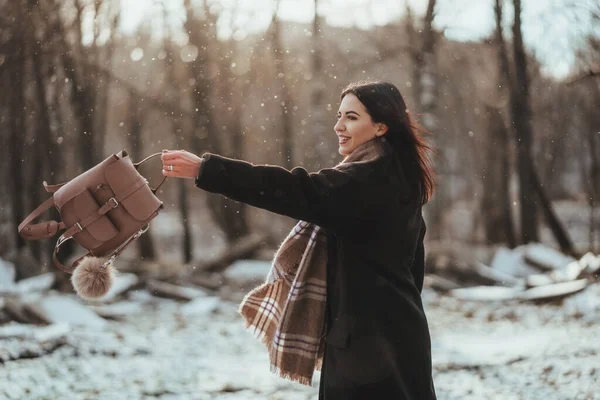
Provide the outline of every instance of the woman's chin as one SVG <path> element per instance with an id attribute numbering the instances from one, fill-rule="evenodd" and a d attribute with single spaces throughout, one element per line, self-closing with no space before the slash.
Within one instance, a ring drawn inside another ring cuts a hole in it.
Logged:
<path id="1" fill-rule="evenodd" d="M 341 144 L 343 145 L 339 145 L 338 151 L 340 155 L 346 156 L 349 155 L 350 151 L 349 146 L 345 145 L 347 144 Z"/>

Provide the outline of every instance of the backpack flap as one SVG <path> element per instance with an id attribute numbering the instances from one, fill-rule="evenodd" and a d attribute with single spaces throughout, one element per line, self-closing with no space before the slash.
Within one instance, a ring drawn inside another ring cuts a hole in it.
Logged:
<path id="1" fill-rule="evenodd" d="M 105 168 L 104 172 L 106 180 L 119 202 L 134 219 L 141 223 L 148 221 L 153 218 L 160 209 L 163 208 L 163 203 L 154 194 L 150 188 L 145 178 L 139 174 L 133 165 L 129 157 L 123 157 Z"/>

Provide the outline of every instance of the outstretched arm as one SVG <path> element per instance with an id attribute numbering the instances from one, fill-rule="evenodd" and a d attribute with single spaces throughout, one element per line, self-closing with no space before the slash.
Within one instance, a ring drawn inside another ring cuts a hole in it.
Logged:
<path id="1" fill-rule="evenodd" d="M 278 166 L 257 165 L 208 153 L 201 158 L 185 151 L 176 151 L 163 154 L 163 175 L 194 178 L 196 186 L 209 192 L 218 193 L 235 200 L 280 214 L 314 223 L 323 227 L 336 228 L 357 228 L 357 223 L 372 220 L 374 211 L 378 205 L 372 203 L 380 201 L 381 197 L 375 196 L 348 173 L 333 169 L 324 169 L 316 173 L 309 173 L 303 168 L 296 167 L 290 171 Z M 173 171 L 169 171 L 168 165 L 173 165 Z"/>

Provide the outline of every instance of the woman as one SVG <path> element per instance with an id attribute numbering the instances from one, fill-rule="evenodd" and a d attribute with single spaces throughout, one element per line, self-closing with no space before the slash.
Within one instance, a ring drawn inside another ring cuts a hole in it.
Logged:
<path id="1" fill-rule="evenodd" d="M 197 187 L 258 207 L 301 220 L 279 248 L 266 283 L 247 295 L 240 308 L 248 329 L 267 344 L 273 369 L 282 376 L 310 385 L 314 369 L 322 368 L 319 399 L 409 399 L 428 400 L 436 398 L 432 377 L 429 330 L 420 295 L 423 283 L 425 226 L 422 216 L 422 207 L 431 197 L 435 184 L 429 157 L 429 148 L 413 127 L 405 102 L 395 85 L 383 82 L 350 84 L 342 93 L 337 123 L 333 126 L 339 142 L 339 153 L 346 157 L 338 166 L 311 174 L 299 167 L 289 171 L 277 166 L 256 165 L 211 154 L 200 157 L 185 151 L 166 151 L 163 155 L 163 174 L 171 177 L 194 178 Z"/>

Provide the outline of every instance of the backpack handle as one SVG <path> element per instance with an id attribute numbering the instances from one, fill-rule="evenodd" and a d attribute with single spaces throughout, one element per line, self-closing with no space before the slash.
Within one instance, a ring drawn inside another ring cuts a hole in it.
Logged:
<path id="1" fill-rule="evenodd" d="M 136 163 L 132 163 L 136 170 L 138 170 L 140 166 L 140 165 L 153 158 L 162 154 L 163 153 L 155 153 L 151 155 Z M 167 179 L 167 176 L 165 176 L 159 185 L 155 188 L 150 188 L 154 195 L 157 192 Z"/>

